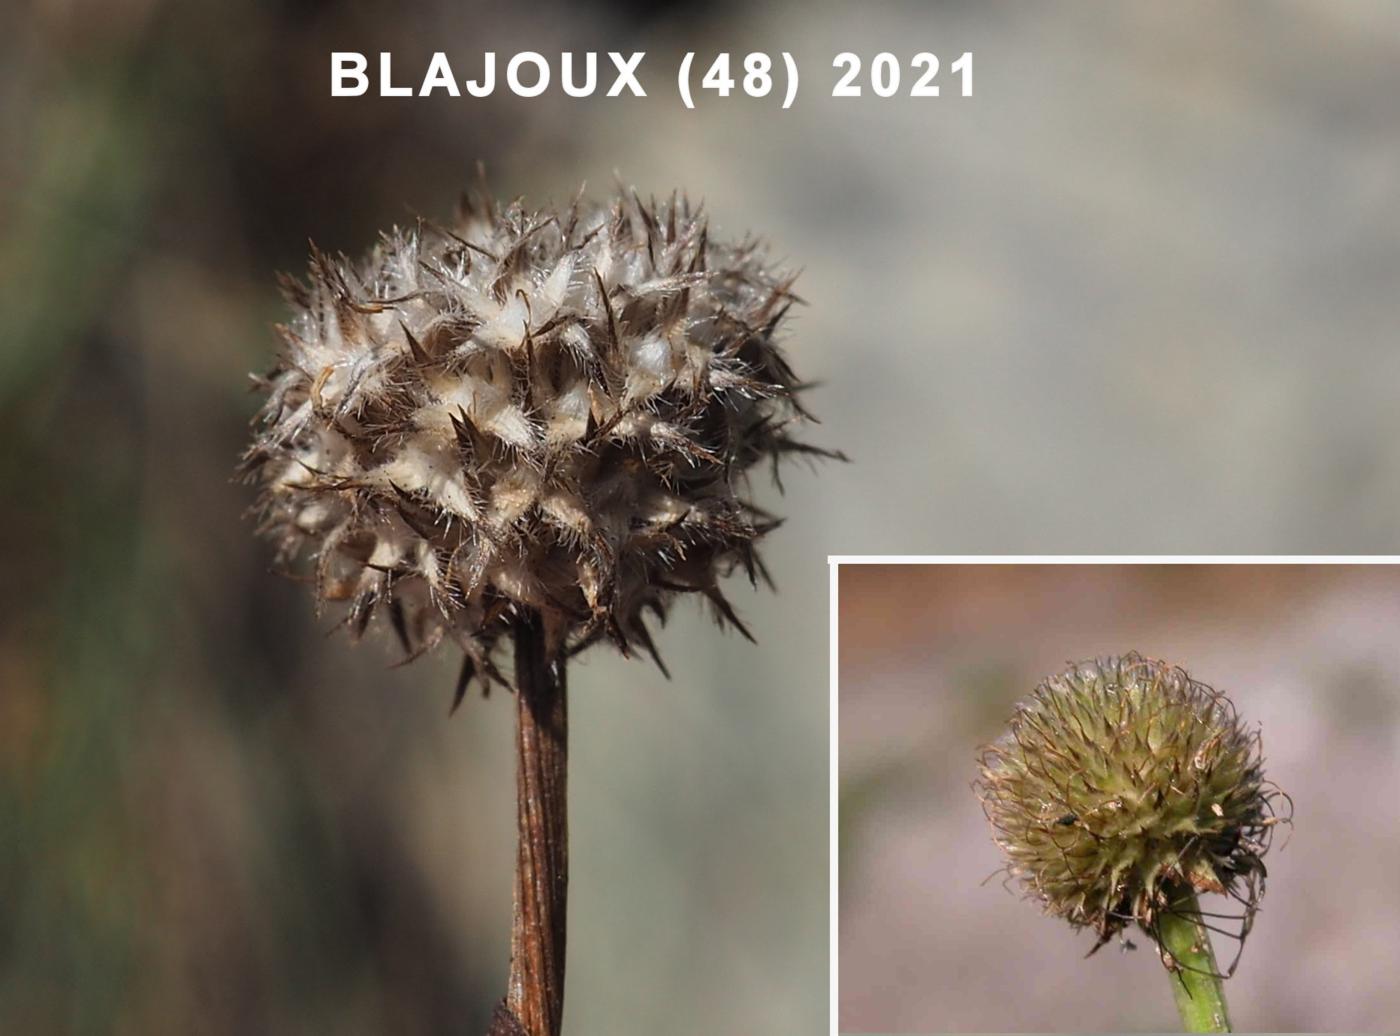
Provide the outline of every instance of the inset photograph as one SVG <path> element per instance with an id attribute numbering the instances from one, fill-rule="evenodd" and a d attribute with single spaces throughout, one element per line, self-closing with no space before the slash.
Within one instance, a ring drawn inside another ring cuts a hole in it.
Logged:
<path id="1" fill-rule="evenodd" d="M 839 1029 L 849 1034 L 984 1031 L 1385 1031 L 1400 1012 L 1400 878 L 1400 822 L 1393 807 L 1400 774 L 1400 567 L 1384 564 L 844 563 L 837 571 L 839 750 Z"/>

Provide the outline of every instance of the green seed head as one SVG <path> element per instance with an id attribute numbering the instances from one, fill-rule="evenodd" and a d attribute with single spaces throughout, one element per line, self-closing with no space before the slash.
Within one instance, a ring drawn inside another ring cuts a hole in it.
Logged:
<path id="1" fill-rule="evenodd" d="M 1227 697 L 1192 679 L 1183 669 L 1132 654 L 1079 662 L 1041 683 L 1027 701 L 1018 706 L 1006 734 L 983 751 L 977 789 L 1007 863 L 1006 869 L 1048 913 L 1099 933 L 1099 946 L 1134 921 L 1155 940 L 1158 917 L 1188 890 L 1229 894 L 1240 906 L 1238 935 L 1242 946 L 1263 890 L 1265 854 L 1276 818 L 1271 802 L 1281 794 L 1263 778 L 1260 734 L 1245 729 Z"/>

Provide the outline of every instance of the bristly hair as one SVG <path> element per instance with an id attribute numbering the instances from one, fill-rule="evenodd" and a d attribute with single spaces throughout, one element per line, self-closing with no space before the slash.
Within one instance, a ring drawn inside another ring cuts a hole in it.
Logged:
<path id="1" fill-rule="evenodd" d="M 382 615 L 411 659 L 447 640 L 465 652 L 458 702 L 471 681 L 504 682 L 492 650 L 527 608 L 543 615 L 551 651 L 562 656 L 606 640 L 627 654 L 639 647 L 661 663 L 645 616 L 662 621 L 675 594 L 702 594 L 719 619 L 747 635 L 719 585 L 737 567 L 753 581 L 767 576 L 754 544 L 779 523 L 748 499 L 747 472 L 792 454 L 841 457 L 794 440 L 790 429 L 809 417 L 796 398 L 801 386 L 776 342 L 792 301 L 792 278 L 768 264 L 758 241 L 711 241 L 703 213 L 682 197 L 648 204 L 622 190 L 608 204 L 535 211 L 468 193 L 449 227 L 424 222 L 387 233 L 360 263 L 312 249 L 308 280 L 282 281 L 294 317 L 279 330 L 285 346 L 279 364 L 256 384 L 267 394 L 242 469 L 259 487 L 260 530 L 275 541 L 280 566 L 310 558 L 318 602 L 344 602 L 344 622 L 357 636 Z"/>
<path id="2" fill-rule="evenodd" d="M 1018 705 L 1005 735 L 983 749 L 976 789 L 1006 860 L 1005 870 L 1046 912 L 1098 934 L 1092 953 L 1134 922 L 1160 946 L 1161 916 L 1180 913 L 1184 892 L 1208 892 L 1231 897 L 1239 913 L 1202 915 L 1231 923 L 1229 928 L 1203 921 L 1206 927 L 1245 944 L 1266 885 L 1265 862 L 1276 824 L 1291 824 L 1291 799 L 1264 777 L 1260 733 L 1244 726 L 1227 696 L 1190 677 L 1183 668 L 1130 653 L 1072 663 L 1039 685 L 1028 700 Z"/>

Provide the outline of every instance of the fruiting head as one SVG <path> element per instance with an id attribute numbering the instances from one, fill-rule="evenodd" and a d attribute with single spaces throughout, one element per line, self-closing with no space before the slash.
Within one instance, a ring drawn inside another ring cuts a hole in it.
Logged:
<path id="1" fill-rule="evenodd" d="M 648 205 L 625 193 L 607 205 L 536 211 L 470 197 L 450 228 L 423 224 L 387 233 L 362 262 L 313 253 L 308 283 L 286 282 L 293 311 L 280 364 L 259 383 L 267 396 L 244 468 L 260 487 L 262 530 L 278 544 L 280 561 L 312 557 L 318 600 L 346 602 L 348 624 L 359 633 L 376 613 L 386 615 L 410 654 L 450 639 L 465 651 L 464 679 L 498 680 L 491 648 L 526 610 L 542 615 L 552 654 L 575 651 L 599 640 L 655 652 L 644 616 L 663 618 L 673 596 L 694 592 L 710 599 L 720 619 L 741 627 L 718 585 L 737 566 L 753 579 L 764 573 L 754 544 L 778 523 L 748 499 L 748 471 L 794 452 L 823 453 L 793 440 L 790 430 L 806 415 L 795 397 L 800 387 L 776 341 L 792 297 L 791 278 L 769 265 L 756 241 L 712 242 L 703 215 L 683 200 Z"/>
<path id="2" fill-rule="evenodd" d="M 1237 935 L 1242 943 L 1264 890 L 1264 857 L 1277 821 L 1273 803 L 1282 794 L 1264 779 L 1259 733 L 1245 729 L 1226 696 L 1190 678 L 1183 669 L 1134 654 L 1079 662 L 1040 684 L 1027 701 L 1018 706 L 1006 734 L 983 751 L 977 789 L 1010 873 L 1048 913 L 1099 933 L 1099 945 L 1134 921 L 1155 940 L 1157 919 L 1187 890 L 1228 894 L 1242 906 Z"/>

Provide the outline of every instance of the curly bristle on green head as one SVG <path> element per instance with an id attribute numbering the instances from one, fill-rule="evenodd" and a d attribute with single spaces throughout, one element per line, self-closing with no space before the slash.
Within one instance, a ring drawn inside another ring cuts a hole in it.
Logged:
<path id="1" fill-rule="evenodd" d="M 1161 919 L 1199 892 L 1225 893 L 1239 904 L 1234 930 L 1223 931 L 1243 945 L 1263 894 L 1266 872 L 1263 860 L 1279 817 L 1272 804 L 1285 795 L 1263 777 L 1260 732 L 1245 728 L 1227 697 L 1190 677 L 1184 669 L 1131 653 L 1074 663 L 1043 682 L 1017 708 L 1006 733 L 982 752 L 977 790 L 1006 860 L 1006 870 L 1047 913 L 1099 935 L 1091 953 L 1134 922 L 1161 948 Z"/>

